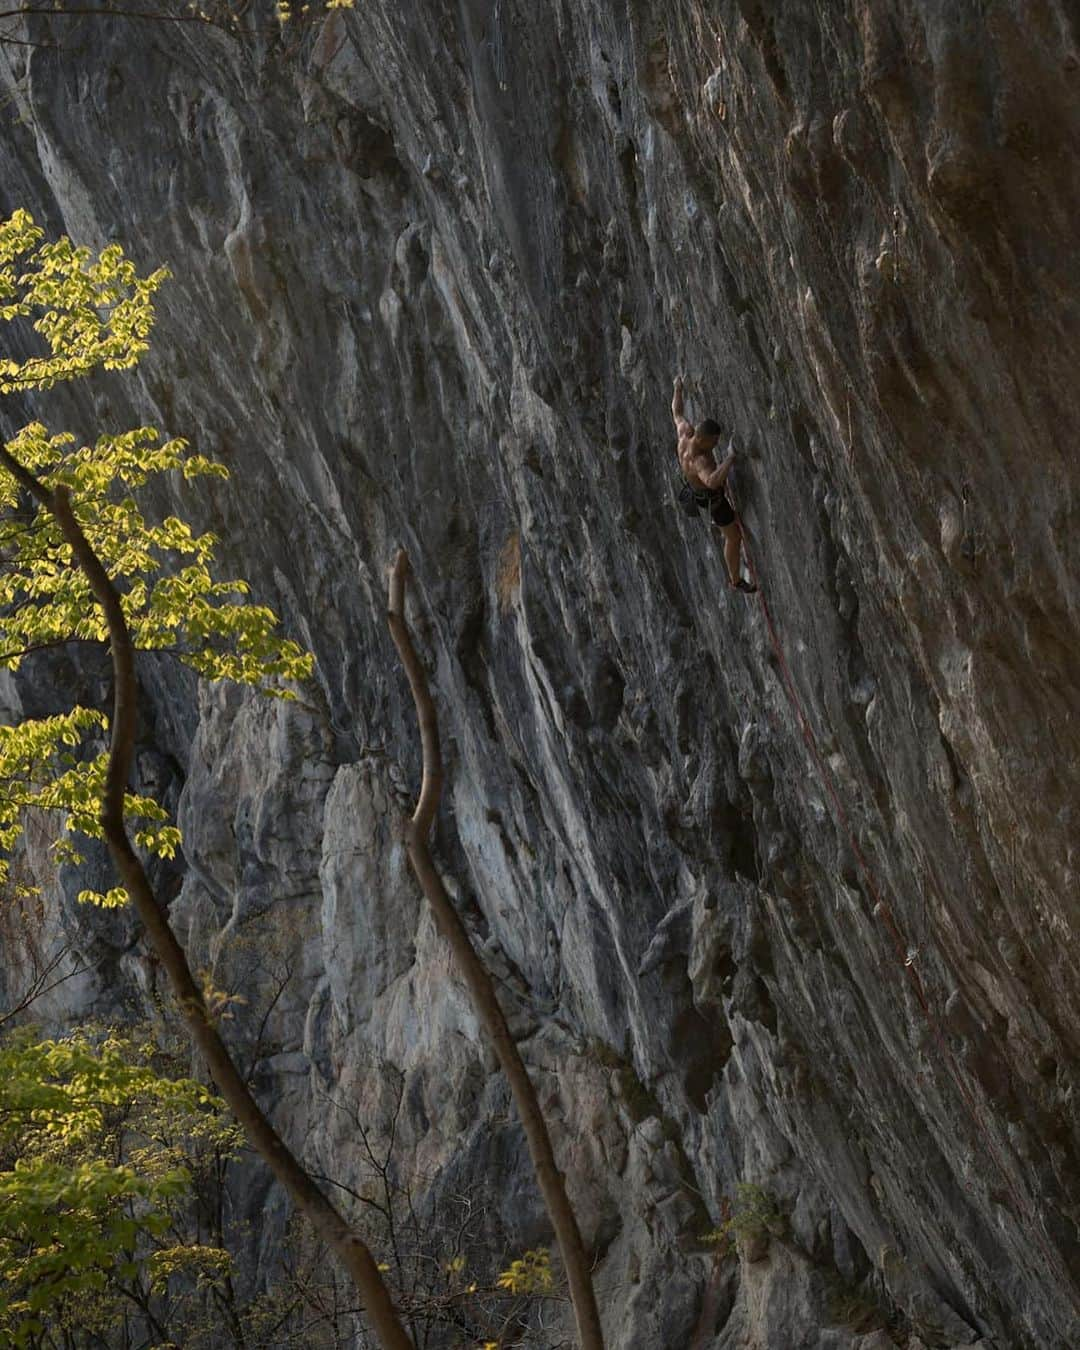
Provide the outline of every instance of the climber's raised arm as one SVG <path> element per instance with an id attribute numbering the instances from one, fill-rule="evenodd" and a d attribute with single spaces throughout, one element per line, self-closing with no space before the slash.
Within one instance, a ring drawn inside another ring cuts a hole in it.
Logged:
<path id="1" fill-rule="evenodd" d="M 677 433 L 680 438 L 693 435 L 694 428 L 687 420 L 684 415 L 684 393 L 682 376 L 675 378 L 672 405 L 672 414 Z"/>

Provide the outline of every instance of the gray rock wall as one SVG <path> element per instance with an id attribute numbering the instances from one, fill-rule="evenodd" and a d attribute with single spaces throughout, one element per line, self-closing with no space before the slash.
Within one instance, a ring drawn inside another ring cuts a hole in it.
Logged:
<path id="1" fill-rule="evenodd" d="M 0 46 L 2 199 L 89 243 L 118 238 L 146 265 L 169 262 L 154 349 L 138 374 L 51 398 L 41 411 L 89 436 L 98 425 L 148 418 L 230 464 L 232 483 L 184 503 L 221 535 L 223 556 L 318 654 L 318 681 L 301 708 L 266 707 L 148 664 L 144 771 L 177 795 L 186 868 L 169 882 L 176 925 L 218 985 L 248 998 L 234 1022 L 281 1128 L 326 1170 L 348 1179 L 362 1163 L 342 1100 L 382 1128 L 403 1082 L 402 1165 L 431 1187 L 485 1187 L 493 1219 L 520 1247 L 545 1238 L 543 1218 L 493 1060 L 402 862 L 399 821 L 419 773 L 415 726 L 383 621 L 384 565 L 403 543 L 417 573 L 417 623 L 438 693 L 449 772 L 437 852 L 493 965 L 552 1121 L 590 1244 L 613 1348 L 880 1347 L 886 1332 L 851 1316 L 852 1288 L 879 1300 L 899 1344 L 1056 1348 L 1080 1344 L 1076 900 L 1078 352 L 1079 34 L 1068 4 L 835 3 L 360 0 L 355 12 L 240 40 L 190 27 L 71 21 L 60 47 Z M 768 609 L 728 590 L 715 542 L 674 507 L 670 382 L 686 371 L 691 412 L 731 426 L 741 453 L 734 486 Z M 46 923 L 95 958 L 99 975 L 56 991 L 51 1016 L 143 1007 L 157 978 L 126 919 L 85 913 L 53 891 Z M 760 1184 L 787 1218 L 761 1260 L 716 1267 L 700 1240 L 739 1180 Z"/>

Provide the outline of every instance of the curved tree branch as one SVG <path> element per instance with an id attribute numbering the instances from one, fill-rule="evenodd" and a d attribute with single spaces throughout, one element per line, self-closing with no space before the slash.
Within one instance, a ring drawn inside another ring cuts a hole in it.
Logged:
<path id="1" fill-rule="evenodd" d="M 404 615 L 405 590 L 409 564 L 406 552 L 400 549 L 390 573 L 388 604 L 388 620 L 392 636 L 406 672 L 413 698 L 421 737 L 422 757 L 422 777 L 420 793 L 412 819 L 415 832 L 426 841 L 430 833 L 441 796 L 443 775 L 436 709 L 431 696 L 425 671 L 413 644 Z"/>
<path id="2" fill-rule="evenodd" d="M 567 1193 L 563 1176 L 556 1164 L 550 1136 L 536 1093 L 502 1011 L 490 973 L 482 963 L 434 865 L 429 846 L 429 834 L 439 802 L 443 778 L 436 711 L 426 674 L 412 641 L 403 607 L 409 566 L 407 554 L 400 549 L 390 570 L 387 621 L 409 682 L 421 735 L 423 771 L 420 795 L 406 834 L 407 855 L 442 935 L 451 948 L 477 1014 L 491 1040 L 520 1115 L 538 1182 L 556 1235 L 568 1279 L 582 1350 L 603 1350 L 603 1335 L 591 1277 L 591 1267 Z"/>
<path id="3" fill-rule="evenodd" d="M 67 488 L 48 489 L 0 444 L 0 462 L 56 520 L 108 623 L 114 679 L 114 702 L 109 756 L 101 823 L 111 858 L 142 922 L 152 948 L 168 974 L 179 1008 L 218 1088 L 251 1143 L 321 1237 L 328 1243 L 348 1270 L 364 1300 L 366 1312 L 384 1350 L 412 1350 L 371 1252 L 306 1172 L 255 1101 L 217 1031 L 186 958 L 127 835 L 122 809 L 135 746 L 138 685 L 134 665 L 134 650 L 118 592 L 74 516 Z"/>

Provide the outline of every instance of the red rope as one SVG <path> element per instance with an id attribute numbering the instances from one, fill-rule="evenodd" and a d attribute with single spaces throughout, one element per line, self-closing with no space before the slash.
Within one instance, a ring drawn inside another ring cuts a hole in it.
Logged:
<path id="1" fill-rule="evenodd" d="M 728 479 L 728 494 L 742 537 L 742 547 L 757 594 L 788 699 L 796 715 L 803 738 L 833 806 L 837 820 L 846 835 L 867 891 L 874 902 L 873 913 L 882 920 L 906 975 L 977 1132 L 981 1137 L 1016 1207 L 1018 1216 L 1030 1224 L 1038 1245 L 1051 1266 L 1061 1270 L 1058 1254 L 1051 1249 L 1039 1224 L 1035 1207 L 1025 1203 L 1017 1188 L 980 1111 L 971 1089 L 962 1079 L 959 1067 L 929 1000 L 921 977 L 915 967 L 894 912 L 882 892 L 859 844 L 830 769 L 822 754 L 797 689 L 748 544 L 746 533 Z M 1076 1292 L 1071 1292 L 1074 1305 L 1080 1308 Z M 1065 1270 L 1066 1283 L 1071 1288 L 1070 1274 Z"/>

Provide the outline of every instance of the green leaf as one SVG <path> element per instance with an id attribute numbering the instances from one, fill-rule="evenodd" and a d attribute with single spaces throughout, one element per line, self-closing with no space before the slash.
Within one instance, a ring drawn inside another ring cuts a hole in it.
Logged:
<path id="1" fill-rule="evenodd" d="M 143 488 L 162 475 L 179 474 L 183 480 L 227 477 L 226 467 L 192 451 L 182 438 L 164 440 L 153 426 L 102 434 L 91 446 L 35 420 L 4 444 L 8 454 L 49 488 L 66 487 L 76 520 L 121 596 L 123 610 L 136 650 L 171 653 L 205 679 L 241 682 L 268 696 L 288 700 L 313 670 L 313 657 L 283 634 L 273 611 L 248 600 L 249 586 L 242 578 L 220 579 L 214 571 L 216 539 L 174 514 L 151 520 L 140 503 Z M 26 211 L 17 211 L 0 225 L 0 320 L 30 318 L 48 350 L 22 360 L 0 356 L 0 392 L 46 388 L 59 381 L 134 365 L 145 350 L 153 322 L 153 298 L 167 274 L 164 268 L 142 277 L 117 244 L 95 253 L 64 238 L 48 242 Z M 77 837 L 101 838 L 100 813 L 105 783 L 105 718 L 92 710 L 74 709 L 70 714 L 0 729 L 0 884 L 10 878 L 10 861 L 29 809 L 56 815 L 56 864 L 80 865 L 84 856 Z M 15 670 L 30 652 L 74 642 L 106 644 L 109 636 L 103 614 L 51 511 L 35 504 L 25 512 L 16 476 L 0 468 L 0 666 Z M 157 802 L 129 793 L 124 804 L 138 847 L 157 857 L 175 858 L 182 838 Z M 111 908 L 127 901 L 122 888 L 82 891 L 79 899 Z"/>

